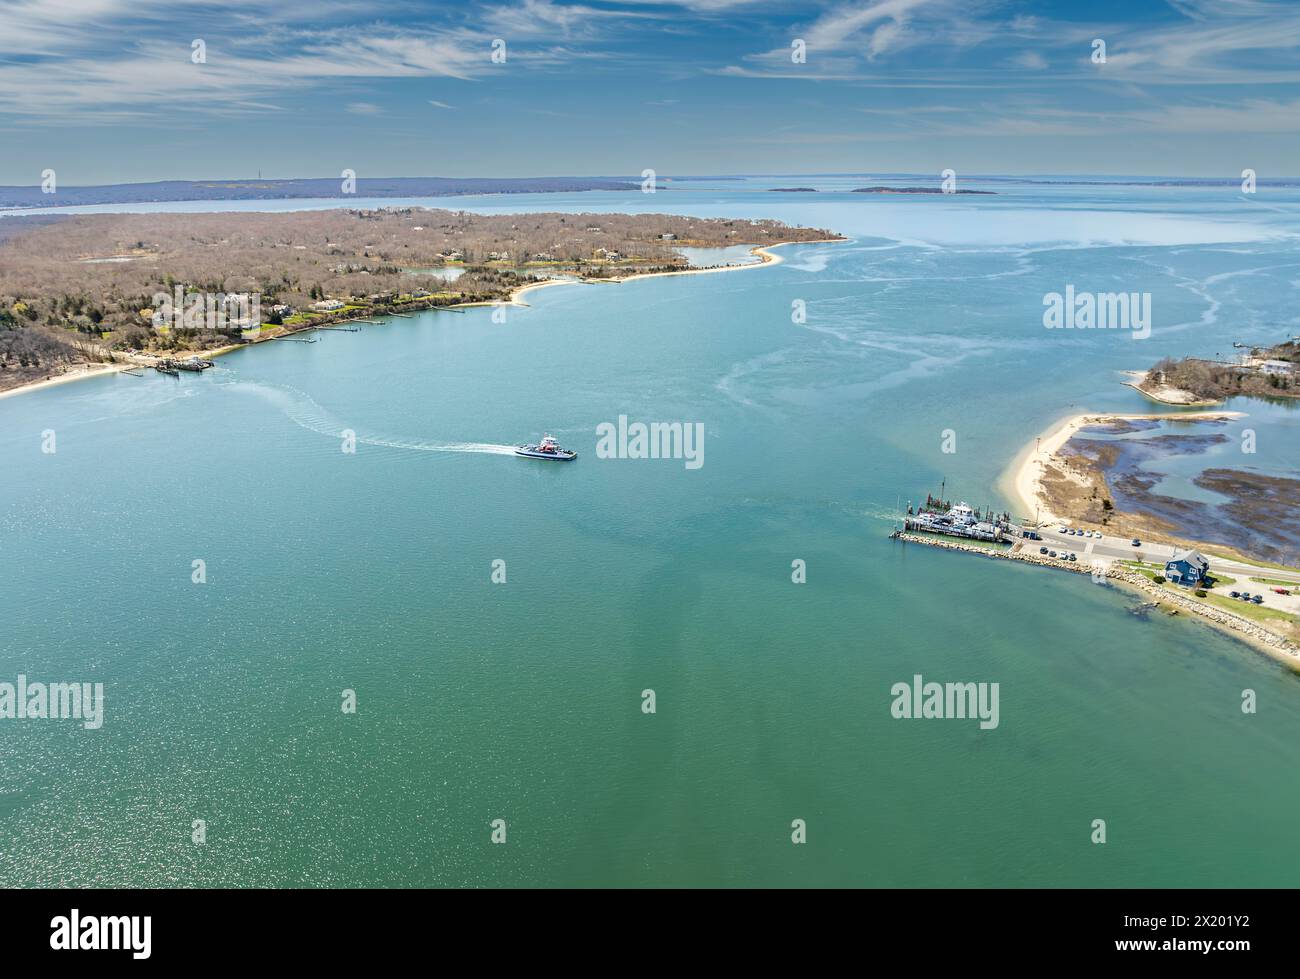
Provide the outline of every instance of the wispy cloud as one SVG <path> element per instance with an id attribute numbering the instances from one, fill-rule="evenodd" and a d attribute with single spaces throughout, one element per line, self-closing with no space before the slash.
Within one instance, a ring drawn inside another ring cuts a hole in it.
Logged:
<path id="1" fill-rule="evenodd" d="M 592 127 L 645 149 L 749 144 L 794 137 L 831 147 L 877 140 L 929 142 L 1005 134 L 1021 147 L 1074 135 L 1157 134 L 1173 138 L 1221 133 L 1268 137 L 1279 154 L 1300 141 L 1300 3 L 1295 0 L 1179 0 L 1107 10 L 1108 21 L 1065 0 L 812 0 L 796 6 L 761 0 L 471 0 L 456 5 L 428 0 L 0 0 L 0 122 L 29 134 L 60 126 L 124 124 L 145 141 L 180 127 L 201 127 L 204 117 L 248 117 L 253 125 L 292 135 L 314 135 L 343 113 L 356 133 L 399 133 L 392 121 L 413 110 L 455 110 L 467 133 L 519 132 L 536 116 L 577 121 L 551 125 L 559 143 L 599 154 Z M 1106 64 L 1090 62 L 1092 38 L 1107 41 Z M 205 40 L 206 63 L 191 62 L 193 39 Z M 493 63 L 492 42 L 506 41 L 508 62 Z M 806 44 L 806 63 L 790 58 L 796 37 Z"/>

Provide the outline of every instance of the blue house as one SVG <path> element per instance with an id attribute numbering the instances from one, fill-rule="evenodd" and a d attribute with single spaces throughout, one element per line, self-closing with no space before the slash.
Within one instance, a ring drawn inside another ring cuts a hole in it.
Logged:
<path id="1" fill-rule="evenodd" d="M 1208 560 L 1198 551 L 1193 550 L 1175 551 L 1165 568 L 1165 577 L 1169 581 L 1187 586 L 1197 586 L 1203 583 L 1209 568 Z"/>

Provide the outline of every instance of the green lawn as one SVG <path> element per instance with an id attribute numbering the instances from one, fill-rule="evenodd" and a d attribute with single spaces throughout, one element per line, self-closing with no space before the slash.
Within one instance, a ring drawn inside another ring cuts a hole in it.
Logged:
<path id="1" fill-rule="evenodd" d="M 1289 571 L 1293 571 L 1297 570 L 1295 567 L 1279 563 L 1257 560 L 1242 560 L 1237 563 L 1246 563 L 1262 569 L 1270 569 Z M 1211 566 L 1216 558 L 1221 561 L 1227 559 L 1207 552 L 1203 552 L 1207 558 L 1211 560 Z"/>
<path id="2" fill-rule="evenodd" d="M 1250 581 L 1263 584 L 1280 586 L 1285 587 L 1300 587 L 1296 582 L 1279 579 L 1263 577 L 1250 577 Z"/>
<path id="3" fill-rule="evenodd" d="M 1177 594 L 1182 594 L 1192 599 L 1236 614 L 1243 618 L 1266 625 L 1269 621 L 1289 623 L 1293 627 L 1300 626 L 1300 616 L 1247 602 L 1214 592 L 1208 592 L 1204 598 L 1195 595 L 1192 590 L 1165 582 L 1161 589 Z M 1143 574 L 1152 577 L 1150 572 L 1142 570 Z"/>
<path id="4" fill-rule="evenodd" d="M 1261 606 L 1213 593 L 1209 593 L 1206 598 L 1199 600 L 1237 614 L 1252 621 L 1264 623 L 1270 620 L 1280 620 L 1295 625 L 1300 625 L 1300 616 Z"/>

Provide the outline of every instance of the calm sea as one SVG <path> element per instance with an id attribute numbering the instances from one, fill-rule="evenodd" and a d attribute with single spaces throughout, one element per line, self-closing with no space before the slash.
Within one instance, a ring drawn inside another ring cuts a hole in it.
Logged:
<path id="1" fill-rule="evenodd" d="M 0 680 L 103 682 L 107 706 L 101 730 L 56 720 L 0 720 L 0 881 L 10 885 L 440 885 L 1293 886 L 1300 868 L 1294 844 L 1300 789 L 1300 679 L 1242 645 L 1190 622 L 1132 615 L 1135 597 L 1069 575 L 896 545 L 887 539 L 898 504 L 932 491 L 1000 507 L 999 477 L 1019 448 L 1058 417 L 1087 410 L 1150 410 L 1119 374 L 1169 354 L 1231 354 L 1231 342 L 1268 343 L 1297 332 L 1300 192 L 989 184 L 998 197 L 886 198 L 843 192 L 872 180 L 799 178 L 823 194 L 769 193 L 791 179 L 681 184 L 655 195 L 581 194 L 418 202 L 479 210 L 660 211 L 817 224 L 849 235 L 850 242 L 785 247 L 781 266 L 534 291 L 499 324 L 486 309 L 442 312 L 236 352 L 203 376 L 109 376 L 0 401 Z M 1152 336 L 1044 330 L 1042 296 L 1066 288 L 1152 293 Z M 893 719 L 890 687 L 913 678 L 999 683 L 1001 722 Z M 704 424 L 704 462 L 597 458 L 596 426 L 619 419 Z M 1293 477 L 1300 463 L 1300 414 L 1247 402 L 1259 449 L 1238 464 Z M 549 432 L 581 453 L 571 466 L 517 460 L 504 448 Z M 794 819 L 807 821 L 807 844 L 791 845 Z M 1106 820 L 1107 843 L 1091 843 L 1093 820 Z M 1256 692 L 1258 713 L 1241 712 L 1244 690 Z M 508 842 L 489 840 L 499 818 Z"/>

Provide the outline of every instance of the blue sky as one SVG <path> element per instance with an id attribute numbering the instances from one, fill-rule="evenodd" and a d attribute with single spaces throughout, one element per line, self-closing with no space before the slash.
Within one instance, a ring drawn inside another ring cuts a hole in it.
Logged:
<path id="1" fill-rule="evenodd" d="M 1051 173 L 1235 175 L 1248 166 L 1265 177 L 1300 174 L 1300 4 L 1292 0 L 1001 2 L 997 0 L 841 0 L 795 3 L 754 0 L 656 0 L 634 3 L 540 0 L 511 3 L 343 2 L 339 0 L 0 0 L 0 184 L 35 184 L 43 168 L 55 168 L 63 185 L 176 178 L 337 176 L 345 166 L 364 176 L 497 176 L 639 174 L 647 166 L 665 174 L 868 172 Z M 1091 61 L 1095 38 L 1106 41 L 1106 64 Z M 191 61 L 194 39 L 206 43 L 206 64 Z M 505 41 L 506 62 L 492 63 L 493 39 Z M 806 63 L 790 59 L 794 40 L 806 41 Z"/>

